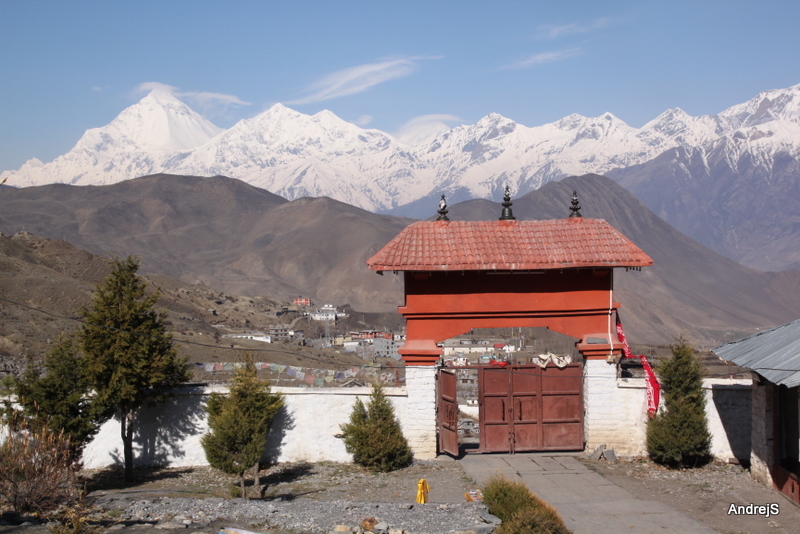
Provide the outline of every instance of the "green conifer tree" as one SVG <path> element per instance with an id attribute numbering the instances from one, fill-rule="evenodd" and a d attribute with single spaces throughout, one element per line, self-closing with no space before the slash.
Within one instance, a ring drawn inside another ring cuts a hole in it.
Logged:
<path id="1" fill-rule="evenodd" d="M 258 471 L 257 467 L 263 455 L 267 436 L 272 424 L 273 419 L 284 403 L 282 395 L 272 392 L 269 381 L 259 379 L 252 357 L 246 353 L 244 365 L 237 369 L 228 395 L 213 393 L 207 402 L 206 410 L 209 415 L 209 426 L 210 432 L 202 437 L 201 442 L 210 465 L 227 473 L 239 476 L 242 497 L 246 497 L 245 484 L 245 475 L 248 469 L 255 467 L 254 483 L 257 483 Z"/>
<path id="2" fill-rule="evenodd" d="M 666 409 L 661 411 L 648 423 L 646 440 L 648 453 L 653 461 L 672 467 L 693 467 L 705 464 L 710 460 L 711 437 L 708 427 L 705 411 L 705 400 L 702 388 L 701 366 L 694 353 L 693 348 L 685 339 L 681 338 L 671 346 L 672 356 L 661 364 L 658 368 Z"/>
<path id="3" fill-rule="evenodd" d="M 102 283 L 97 285 L 92 305 L 81 312 L 85 322 L 79 335 L 85 357 L 87 374 L 94 391 L 95 401 L 105 415 L 114 414 L 120 419 L 126 480 L 133 479 L 133 452 L 134 418 L 137 411 L 146 400 L 156 402 L 164 399 L 164 391 L 190 379 L 186 359 L 178 355 L 164 321 L 166 316 L 154 307 L 159 295 L 155 292 L 147 295 L 145 282 L 137 275 L 139 261 L 130 256 L 123 260 L 113 259 L 111 272 Z"/>
<path id="4" fill-rule="evenodd" d="M 97 432 L 105 418 L 97 409 L 90 394 L 91 385 L 87 375 L 85 361 L 78 349 L 73 337 L 66 337 L 59 340 L 55 347 L 46 355 L 43 367 L 29 366 L 20 377 L 12 381 L 12 390 L 16 395 L 29 424 L 34 431 L 46 427 L 56 434 L 63 434 L 69 444 L 72 461 L 79 460 L 84 447 Z"/>
<path id="5" fill-rule="evenodd" d="M 356 398 L 353 410 L 350 415 L 349 423 L 341 426 L 342 434 L 347 452 L 353 455 L 353 462 L 359 465 L 365 465 L 366 457 L 365 455 L 369 444 L 369 438 L 368 415 L 366 407 L 360 398 Z"/>
<path id="6" fill-rule="evenodd" d="M 342 433 L 346 449 L 353 457 L 355 463 L 376 472 L 388 472 L 408 466 L 413 460 L 413 455 L 389 400 L 385 397 L 382 387 L 375 384 L 367 407 L 357 398 L 349 423 L 341 426 Z"/>

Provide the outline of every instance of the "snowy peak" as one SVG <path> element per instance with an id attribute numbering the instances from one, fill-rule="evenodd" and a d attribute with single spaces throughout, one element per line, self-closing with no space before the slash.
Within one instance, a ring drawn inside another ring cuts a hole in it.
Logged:
<path id="1" fill-rule="evenodd" d="M 217 136 L 222 130 L 203 117 L 167 91 L 156 89 L 135 104 L 125 109 L 106 126 L 87 130 L 72 150 L 43 166 L 38 160 L 26 162 L 18 171 L 6 171 L 1 176 L 13 177 L 9 182 L 21 187 L 54 183 L 67 183 L 77 185 L 97 185 L 108 184 L 168 169 L 176 154 L 193 150 Z"/>
<path id="2" fill-rule="evenodd" d="M 496 113 L 490 113 L 482 118 L 474 124 L 470 125 L 460 125 L 439 134 L 430 143 L 439 146 L 448 143 L 482 142 L 501 137 L 514 131 L 517 127 L 517 123 Z"/>
<path id="3" fill-rule="evenodd" d="M 232 157 L 238 157 L 237 167 L 255 170 L 264 166 L 273 167 L 298 158 L 311 157 L 324 161 L 332 154 L 365 150 L 365 146 L 378 149 L 389 142 L 391 136 L 375 130 L 364 130 L 353 124 L 343 120 L 326 109 L 312 116 L 303 114 L 279 104 L 274 105 L 254 118 L 242 120 L 226 131 L 215 142 L 197 150 L 181 163 L 181 170 L 194 172 L 210 161 L 207 154 L 212 153 L 227 160 Z"/>
<path id="4" fill-rule="evenodd" d="M 137 103 L 125 109 L 106 127 L 88 130 L 77 146 L 102 150 L 109 150 L 113 147 L 104 145 L 116 145 L 126 150 L 135 151 L 180 151 L 193 149 L 207 142 L 222 131 L 167 91 L 157 88 Z"/>
<path id="5" fill-rule="evenodd" d="M 595 118 L 583 118 L 582 123 L 573 128 L 576 132 L 575 137 L 575 142 L 585 139 L 601 140 L 621 135 L 626 136 L 626 135 L 635 134 L 635 130 L 619 119 L 612 114 L 607 112 L 600 116 Z"/>
<path id="6" fill-rule="evenodd" d="M 664 112 L 656 118 L 644 125 L 642 130 L 659 134 L 681 146 L 687 147 L 701 145 L 726 133 L 729 129 L 726 123 L 717 117 L 707 116 L 693 117 L 679 108 L 674 108 Z"/>
<path id="7" fill-rule="evenodd" d="M 762 92 L 754 98 L 744 103 L 733 106 L 722 112 L 719 116 L 730 123 L 733 128 L 752 126 L 776 120 L 782 120 L 800 123 L 800 84 L 785 89 L 771 90 Z"/>
<path id="8" fill-rule="evenodd" d="M 573 114 L 548 125 L 539 128 L 549 127 L 558 130 L 567 135 L 572 136 L 573 143 L 583 139 L 589 139 L 600 140 L 620 134 L 624 135 L 635 134 L 635 130 L 629 126 L 623 121 L 610 113 L 607 112 L 597 117 L 588 117 L 578 114 Z"/>
<path id="9" fill-rule="evenodd" d="M 483 123 L 479 122 L 478 125 L 485 127 L 489 131 L 488 138 L 492 138 L 511 133 L 517 128 L 517 123 L 514 121 L 498 114 L 490 114 L 483 119 Z"/>
<path id="10" fill-rule="evenodd" d="M 512 120 L 505 117 L 497 113 L 492 112 L 488 114 L 479 120 L 475 125 L 477 127 L 488 128 L 497 126 L 497 125 L 510 123 L 515 124 Z"/>

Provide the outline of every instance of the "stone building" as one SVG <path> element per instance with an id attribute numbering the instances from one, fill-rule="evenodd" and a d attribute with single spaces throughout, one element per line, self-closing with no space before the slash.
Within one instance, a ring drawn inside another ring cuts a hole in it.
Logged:
<path id="1" fill-rule="evenodd" d="M 751 369 L 753 374 L 752 399 L 751 446 L 750 462 L 752 475 L 760 481 L 779 490 L 800 505 L 800 319 L 769 330 L 760 332 L 717 348 L 713 351 L 722 358 L 743 367 Z"/>

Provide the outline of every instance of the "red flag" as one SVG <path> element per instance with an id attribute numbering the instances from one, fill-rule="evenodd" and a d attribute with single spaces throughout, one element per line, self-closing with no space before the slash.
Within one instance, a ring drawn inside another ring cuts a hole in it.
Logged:
<path id="1" fill-rule="evenodd" d="M 634 356 L 626 339 L 620 319 L 617 313 L 616 322 L 616 329 L 618 337 L 623 345 L 622 351 L 626 359 L 640 357 L 645 375 L 647 402 L 647 409 L 649 417 L 653 417 L 657 412 L 660 399 L 660 385 L 654 372 L 645 355 Z"/>

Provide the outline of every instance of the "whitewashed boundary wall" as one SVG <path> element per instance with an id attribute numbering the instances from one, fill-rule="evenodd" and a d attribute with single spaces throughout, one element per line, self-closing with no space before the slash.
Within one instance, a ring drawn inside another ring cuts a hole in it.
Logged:
<path id="1" fill-rule="evenodd" d="M 644 379 L 618 378 L 615 364 L 599 360 L 588 360 L 584 368 L 584 380 L 585 430 L 586 448 L 589 452 L 602 443 L 613 449 L 618 455 L 633 456 L 646 454 L 646 434 L 647 416 L 646 389 Z M 735 458 L 745 461 L 749 460 L 751 445 L 752 379 L 703 379 L 703 386 L 706 402 L 706 414 L 712 438 L 711 452 L 715 457 L 725 460 Z"/>
<path id="2" fill-rule="evenodd" d="M 371 388 L 275 388 L 286 397 L 286 407 L 277 416 L 267 441 L 265 459 L 279 462 L 302 461 L 326 461 L 349 462 L 352 458 L 345 450 L 343 441 L 339 438 L 341 424 L 348 422 L 356 397 L 367 403 Z M 590 451 L 603 443 L 620 455 L 646 455 L 645 441 L 647 417 L 644 379 L 617 378 L 616 364 L 590 359 L 584 367 L 584 389 L 586 449 Z M 136 465 L 191 466 L 207 464 L 199 439 L 209 430 L 204 406 L 209 393 L 228 391 L 225 387 L 196 387 L 179 389 L 162 405 L 146 406 L 140 411 L 135 441 Z M 705 379 L 704 384 L 707 416 L 712 437 L 712 454 L 721 459 L 749 460 L 751 448 L 752 387 L 750 379 Z M 406 367 L 406 388 L 384 388 L 417 459 L 428 459 L 436 456 L 436 369 L 432 367 Z M 111 420 L 104 425 L 84 452 L 84 464 L 88 469 L 122 463 L 120 429 L 117 420 Z"/>
<path id="3" fill-rule="evenodd" d="M 617 378 L 617 366 L 602 360 L 586 360 L 584 367 L 584 420 L 586 449 L 590 451 L 602 444 L 614 449 L 618 455 L 636 455 L 644 453 L 645 433 L 647 417 L 644 381 L 632 387 L 623 380 Z"/>
<path id="4" fill-rule="evenodd" d="M 275 418 L 265 449 L 265 459 L 280 462 L 307 461 L 311 462 L 322 461 L 351 462 L 353 457 L 346 452 L 343 441 L 335 436 L 341 433 L 340 425 L 348 421 L 357 397 L 367 404 L 372 388 L 288 388 L 274 387 L 273 391 L 283 393 L 285 397 L 285 407 Z M 138 415 L 134 448 L 136 465 L 183 466 L 208 465 L 199 440 L 208 430 L 205 402 L 212 392 L 227 393 L 227 386 L 180 388 L 164 404 L 144 406 Z M 85 468 L 99 468 L 122 463 L 122 445 L 119 421 L 112 419 L 106 423 L 84 452 L 83 459 Z M 405 435 L 414 449 L 414 444 L 423 441 L 415 433 L 419 416 L 409 409 L 406 388 L 387 388 L 383 391 L 392 403 Z M 414 451 L 417 458 L 425 458 L 427 450 Z"/>

